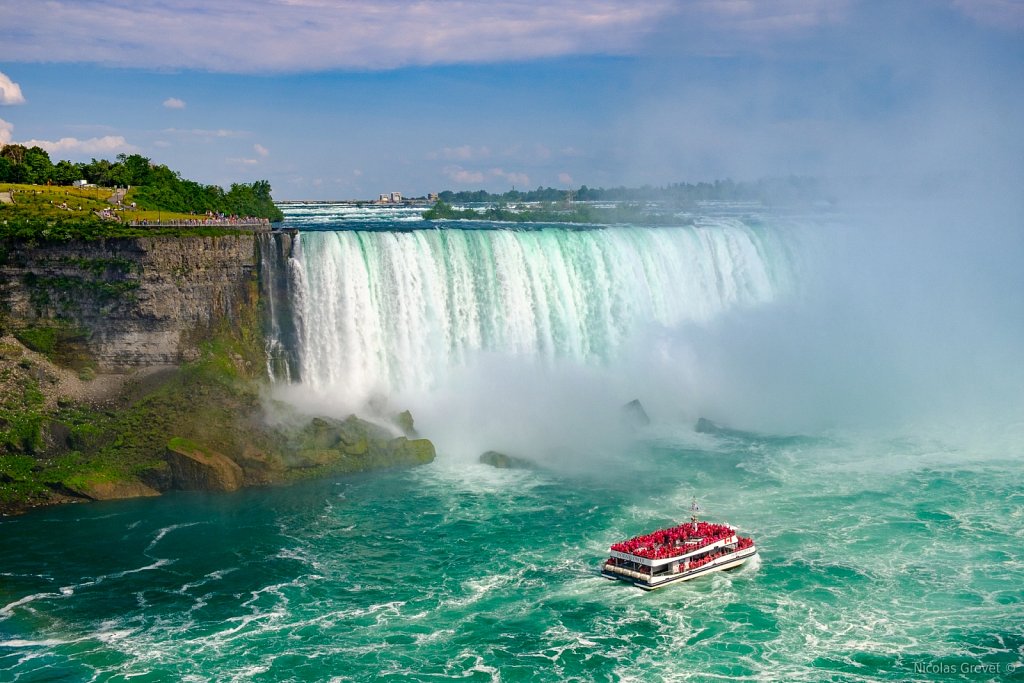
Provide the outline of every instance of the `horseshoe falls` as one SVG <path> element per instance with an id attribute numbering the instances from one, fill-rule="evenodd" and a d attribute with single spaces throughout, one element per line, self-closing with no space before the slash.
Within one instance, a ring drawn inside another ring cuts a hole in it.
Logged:
<path id="1" fill-rule="evenodd" d="M 733 218 L 677 228 L 613 227 L 581 230 L 554 226 L 531 230 L 493 229 L 432 229 L 408 231 L 317 231 L 301 233 L 295 253 L 296 315 L 299 325 L 299 376 L 313 390 L 338 385 L 354 397 L 436 388 L 451 371 L 467 365 L 484 353 L 538 361 L 547 367 L 561 362 L 605 367 L 621 360 L 639 331 L 705 322 L 728 311 L 770 302 L 787 286 L 790 269 L 785 250 L 771 231 L 753 229 Z"/>
<path id="2" fill-rule="evenodd" d="M 786 215 L 761 208 L 702 206 L 673 226 L 591 227 L 423 222 L 416 211 L 311 204 L 285 206 L 294 245 L 266 261 L 273 292 L 274 400 L 330 417 L 411 410 L 418 430 L 438 444 L 438 458 L 427 466 L 225 494 L 185 493 L 48 509 L 0 523 L 0 680 L 144 681 L 694 681 L 727 680 L 842 681 L 1013 680 L 1024 672 L 1024 457 L 1018 355 L 1023 335 L 1013 292 L 1021 292 L 1013 240 L 982 240 L 977 215 L 958 223 L 945 216 Z M 759 562 L 651 593 L 602 579 L 597 570 L 611 543 L 683 520 L 694 496 L 712 520 L 732 523 L 759 544 Z M 486 449 L 503 450 L 534 465 L 498 470 L 477 460 Z M 622 425 L 621 406 L 638 397 L 653 421 L 648 426 Z M 722 426 L 697 432 L 698 416 Z M 966 226 L 951 237 L 943 221 Z"/>

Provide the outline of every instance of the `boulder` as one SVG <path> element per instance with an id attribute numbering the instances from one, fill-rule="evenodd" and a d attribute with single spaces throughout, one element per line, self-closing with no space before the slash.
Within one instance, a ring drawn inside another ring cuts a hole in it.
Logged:
<path id="1" fill-rule="evenodd" d="M 702 433 L 713 434 L 721 431 L 721 427 L 706 418 L 700 417 L 697 421 L 695 428 L 696 433 Z"/>
<path id="2" fill-rule="evenodd" d="M 432 462 L 436 456 L 436 450 L 432 442 L 427 439 L 409 439 L 405 437 L 399 437 L 389 442 L 386 448 L 390 462 L 387 466 L 413 466 Z"/>
<path id="3" fill-rule="evenodd" d="M 501 452 L 491 450 L 484 453 L 479 456 L 479 462 L 500 469 L 525 469 L 532 468 L 535 464 L 527 460 L 505 454 Z"/>
<path id="4" fill-rule="evenodd" d="M 244 474 L 240 466 L 223 454 L 203 447 L 189 440 L 174 437 L 167 445 L 166 459 L 171 470 L 174 487 L 181 490 L 232 491 L 239 489 L 244 483 Z"/>
<path id="5" fill-rule="evenodd" d="M 640 401 L 637 398 L 622 406 L 622 418 L 624 423 L 631 427 L 636 428 L 648 426 L 651 421 Z"/>
<path id="6" fill-rule="evenodd" d="M 408 438 L 417 438 L 418 434 L 415 429 L 414 420 L 410 411 L 406 410 L 397 414 L 394 419 L 395 423 Z"/>

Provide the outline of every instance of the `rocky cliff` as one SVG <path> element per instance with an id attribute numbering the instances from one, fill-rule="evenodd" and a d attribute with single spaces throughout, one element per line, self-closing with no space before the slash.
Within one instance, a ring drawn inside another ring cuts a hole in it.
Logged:
<path id="1" fill-rule="evenodd" d="M 197 344 L 215 325 L 240 318 L 245 310 L 254 308 L 259 300 L 257 235 L 249 233 L 214 237 L 159 237 L 42 243 L 9 242 L 0 246 L 0 306 L 11 328 L 32 346 L 35 340 L 79 366 L 91 364 L 100 372 L 158 366 L 175 366 L 198 357 Z"/>
<path id="2" fill-rule="evenodd" d="M 88 242 L 10 243 L 0 244 L 0 515 L 58 502 L 158 495 L 173 488 L 221 491 L 357 471 L 422 464 L 434 460 L 434 445 L 415 436 L 411 415 L 402 414 L 394 425 L 376 424 L 351 416 L 344 420 L 304 415 L 269 399 L 268 370 L 283 378 L 293 363 L 287 344 L 275 349 L 274 343 L 293 335 L 283 264 L 293 248 L 289 234 L 241 234 L 215 237 L 151 237 Z"/>

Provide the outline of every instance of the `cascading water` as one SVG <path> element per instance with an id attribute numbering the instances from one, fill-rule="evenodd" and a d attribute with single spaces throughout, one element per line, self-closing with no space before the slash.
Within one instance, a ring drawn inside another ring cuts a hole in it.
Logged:
<path id="1" fill-rule="evenodd" d="M 339 385 L 350 398 L 431 389 L 453 368 L 463 367 L 481 352 L 537 359 L 545 363 L 567 362 L 591 365 L 614 364 L 637 330 L 705 322 L 728 310 L 770 302 L 789 286 L 791 263 L 778 233 L 731 218 L 707 219 L 688 227 L 572 229 L 549 227 L 534 230 L 462 229 L 311 231 L 301 233 L 291 263 L 298 352 L 298 374 L 305 385 L 316 390 Z"/>

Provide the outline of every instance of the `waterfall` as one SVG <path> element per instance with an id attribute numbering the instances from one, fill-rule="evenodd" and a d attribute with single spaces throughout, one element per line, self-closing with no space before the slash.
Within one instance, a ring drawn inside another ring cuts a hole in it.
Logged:
<path id="1" fill-rule="evenodd" d="M 788 286 L 791 268 L 778 232 L 727 217 L 674 228 L 614 227 L 596 229 L 474 230 L 442 228 L 401 231 L 307 231 L 297 237 L 289 264 L 297 375 L 312 389 L 341 385 L 350 396 L 388 395 L 396 391 L 430 389 L 453 368 L 464 366 L 482 352 L 532 358 L 544 363 L 569 362 L 602 366 L 615 362 L 637 330 L 705 323 L 729 310 L 772 302 Z"/>
<path id="2" fill-rule="evenodd" d="M 296 379 L 296 370 L 298 366 L 296 320 L 293 309 L 293 290 L 292 275 L 297 270 L 290 264 L 294 245 L 292 234 L 284 232 L 258 234 L 260 265 L 261 299 L 263 303 L 264 333 L 266 345 L 267 373 L 272 382 L 290 382 Z"/>

